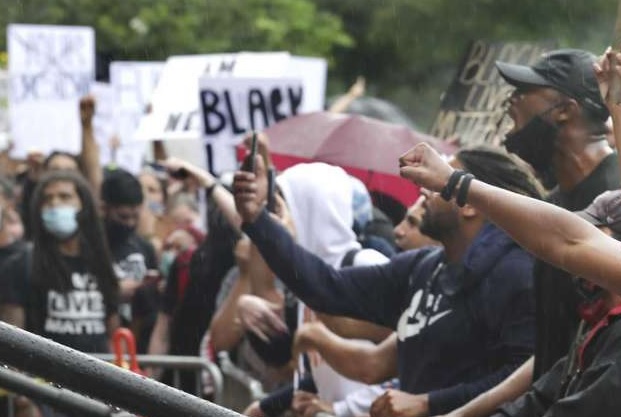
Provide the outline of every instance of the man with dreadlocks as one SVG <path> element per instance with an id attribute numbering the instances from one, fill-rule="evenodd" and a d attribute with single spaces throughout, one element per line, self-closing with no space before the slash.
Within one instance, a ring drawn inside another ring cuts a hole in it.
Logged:
<path id="1" fill-rule="evenodd" d="M 266 193 L 265 169 L 261 160 L 256 158 L 256 173 L 237 172 L 234 185 L 237 208 L 244 221 L 243 229 L 253 241 L 274 273 L 313 310 L 371 321 L 397 330 L 397 342 L 384 350 L 384 358 L 375 362 L 379 368 L 373 370 L 377 382 L 386 380 L 398 373 L 402 391 L 389 390 L 375 401 L 371 409 L 371 416 L 381 417 L 399 415 L 417 417 L 449 411 L 498 383 L 524 362 L 532 353 L 534 345 L 534 303 L 532 291 L 532 258 L 499 229 L 489 223 L 480 212 L 458 199 L 456 204 L 448 201 L 450 196 L 425 191 L 425 213 L 420 227 L 422 232 L 440 242 L 442 246 L 409 251 L 396 255 L 389 263 L 380 266 L 347 268 L 336 270 L 295 243 L 286 231 L 263 209 Z M 458 151 L 451 164 L 495 185 L 534 197 L 540 197 L 540 189 L 534 177 L 505 152 L 488 146 Z"/>
<path id="2" fill-rule="evenodd" d="M 118 283 L 112 267 L 112 263 L 89 185 L 78 172 L 66 171 L 53 171 L 40 180 L 33 195 L 31 217 L 33 244 L 7 261 L 0 275 L 0 319 L 78 350 L 88 352 L 105 352 L 109 350 L 108 338 L 118 325 Z"/>

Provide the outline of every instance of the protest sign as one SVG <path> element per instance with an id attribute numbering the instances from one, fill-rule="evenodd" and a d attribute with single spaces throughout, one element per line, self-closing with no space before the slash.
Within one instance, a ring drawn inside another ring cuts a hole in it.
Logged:
<path id="1" fill-rule="evenodd" d="M 8 145 L 9 135 L 9 126 L 8 103 L 8 73 L 4 70 L 0 70 L 0 150 L 6 149 Z"/>
<path id="2" fill-rule="evenodd" d="M 266 78 L 233 78 L 203 77 L 200 81 L 200 103 L 202 127 L 202 136 L 206 142 L 214 145 L 213 150 L 218 153 L 212 160 L 212 169 L 216 172 L 235 169 L 236 164 L 234 146 L 240 142 L 243 134 L 253 130 L 259 131 L 288 117 L 310 111 L 302 107 L 304 96 L 304 88 L 301 79 L 280 78 L 276 79 Z"/>
<path id="3" fill-rule="evenodd" d="M 110 83 L 114 91 L 116 106 L 116 117 L 118 125 L 118 135 L 121 143 L 128 143 L 132 140 L 141 118 L 150 104 L 152 95 L 164 66 L 164 62 L 125 62 L 120 61 L 110 63 Z"/>
<path id="4" fill-rule="evenodd" d="M 96 103 L 94 120 L 93 121 L 95 138 L 98 144 L 100 153 L 99 159 L 101 166 L 117 166 L 137 175 L 140 172 L 145 154 L 146 145 L 145 142 L 133 141 L 125 142 L 119 140 L 118 131 L 118 111 L 119 104 L 113 87 L 109 84 L 96 82 L 91 85 L 91 94 L 95 97 Z"/>
<path id="5" fill-rule="evenodd" d="M 456 76 L 443 97 L 438 114 L 430 131 L 430 135 L 443 139 L 459 136 L 461 146 L 485 143 L 500 144 L 512 121 L 504 115 L 503 103 L 513 88 L 502 80 L 495 66 L 496 60 L 500 61 L 519 64 L 532 64 L 546 51 L 554 46 L 550 43 L 490 43 L 483 41 L 476 41 L 471 44 L 459 68 Z"/>
<path id="6" fill-rule="evenodd" d="M 269 52 L 263 53 L 242 52 L 238 53 L 186 56 L 176 56 L 168 58 L 152 98 L 153 113 L 142 118 L 135 136 L 138 140 L 175 139 L 187 139 L 182 142 L 170 141 L 166 143 L 166 148 L 171 155 L 187 158 L 206 168 L 206 152 L 201 137 L 201 119 L 199 101 L 199 78 L 206 76 L 223 77 L 282 78 L 298 78 L 302 80 L 305 93 L 301 106 L 306 111 L 322 110 L 324 104 L 327 64 L 324 59 L 292 56 L 285 52 Z M 210 151 L 216 160 L 234 161 L 234 152 L 230 145 L 212 144 Z M 221 165 L 232 169 L 229 162 Z"/>
<path id="7" fill-rule="evenodd" d="M 202 135 L 208 143 L 227 143 L 234 145 L 239 143 L 240 135 L 252 130 L 262 130 L 266 127 L 290 116 L 299 114 L 305 111 L 302 105 L 304 90 L 301 80 L 297 79 L 226 78 L 202 77 L 200 88 L 200 104 L 203 126 Z"/>
<path id="8" fill-rule="evenodd" d="M 94 32 L 92 28 L 80 27 L 11 24 L 7 29 L 7 38 L 9 59 L 9 108 L 11 135 L 14 142 L 14 147 L 12 153 L 13 157 L 25 157 L 29 150 L 36 149 L 45 153 L 55 149 L 76 153 L 80 152 L 80 127 L 78 101 L 81 96 L 87 94 L 95 73 Z"/>

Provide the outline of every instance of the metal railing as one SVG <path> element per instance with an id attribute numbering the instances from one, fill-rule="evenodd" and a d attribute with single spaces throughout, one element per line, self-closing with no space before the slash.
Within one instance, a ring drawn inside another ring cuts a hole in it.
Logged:
<path id="1" fill-rule="evenodd" d="M 173 378 L 172 387 L 180 389 L 180 371 L 194 371 L 195 385 L 194 393 L 198 397 L 203 397 L 204 388 L 201 373 L 206 372 L 209 374 L 213 385 L 213 401 L 217 404 L 221 404 L 223 396 L 223 377 L 221 371 L 217 365 L 198 356 L 147 355 L 136 355 L 136 359 L 141 368 L 152 367 L 171 370 L 173 373 Z M 107 362 L 113 362 L 115 358 L 115 354 L 90 354 L 93 356 Z"/>
<path id="2" fill-rule="evenodd" d="M 0 361 L 21 371 L 44 378 L 68 389 L 137 414 L 152 417 L 169 417 L 173 416 L 196 417 L 240 417 L 238 413 L 153 380 L 126 370 L 91 356 L 0 321 Z"/>

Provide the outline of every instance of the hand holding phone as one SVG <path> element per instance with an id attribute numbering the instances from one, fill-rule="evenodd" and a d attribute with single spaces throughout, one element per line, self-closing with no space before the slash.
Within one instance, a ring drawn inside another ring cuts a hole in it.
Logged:
<path id="1" fill-rule="evenodd" d="M 252 138 L 250 150 L 250 154 L 246 162 L 247 162 L 246 166 L 243 169 L 246 171 L 255 173 L 255 158 L 257 154 L 257 135 L 255 131 L 253 131 L 252 136 Z"/>
<path id="2" fill-rule="evenodd" d="M 270 212 L 275 213 L 276 205 L 276 200 L 275 193 L 276 183 L 275 179 L 276 175 L 276 172 L 274 168 L 270 167 L 267 173 L 268 179 L 267 210 Z"/>

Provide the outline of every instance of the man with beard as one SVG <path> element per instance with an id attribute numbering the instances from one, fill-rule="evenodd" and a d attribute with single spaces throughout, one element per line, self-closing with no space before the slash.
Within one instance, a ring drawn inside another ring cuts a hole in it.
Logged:
<path id="1" fill-rule="evenodd" d="M 506 135 L 505 147 L 529 163 L 548 187 L 552 189 L 546 200 L 570 211 L 584 210 L 600 193 L 621 187 L 621 177 L 615 154 L 607 141 L 609 113 L 602 99 L 593 66 L 598 57 L 583 50 L 563 49 L 547 53 L 531 67 L 497 62 L 497 67 L 502 77 L 515 88 L 508 100 L 508 115 L 514 120 L 514 128 Z M 532 381 L 538 379 L 566 354 L 578 326 L 577 297 L 571 281 L 565 272 L 538 260 L 535 265 L 535 284 L 537 331 L 535 358 L 522 367 L 509 379 L 495 389 L 452 414 L 456 416 L 472 417 L 489 415 L 499 404 L 517 397 L 528 389 Z"/>
<path id="2" fill-rule="evenodd" d="M 375 362 L 374 382 L 384 381 L 398 374 L 402 391 L 389 390 L 374 402 L 370 414 L 379 417 L 402 414 L 413 417 L 445 412 L 460 405 L 499 382 L 524 362 L 532 352 L 534 340 L 534 309 L 532 293 L 532 258 L 477 211 L 466 205 L 446 202 L 438 193 L 426 192 L 425 214 L 421 226 L 422 232 L 442 243 L 441 247 L 429 247 L 396 255 L 388 264 L 368 267 L 353 267 L 336 270 L 295 243 L 292 237 L 265 211 L 266 183 L 264 162 L 258 157 L 255 162 L 256 173 L 238 172 L 235 177 L 234 188 L 237 208 L 244 222 L 243 229 L 253 241 L 272 270 L 291 290 L 313 310 L 367 320 L 397 330 L 397 340 L 384 349 L 384 359 Z M 540 196 L 537 182 L 507 154 L 494 149 L 479 147 L 458 152 L 451 164 L 501 187 L 534 197 Z"/>
<path id="3" fill-rule="evenodd" d="M 106 235 L 113 258 L 115 271 L 118 277 L 121 297 L 120 313 L 123 325 L 131 327 L 137 338 L 138 352 L 146 352 L 151 331 L 154 324 L 157 311 L 158 293 L 155 281 L 145 280 L 147 273 L 153 271 L 157 277 L 157 261 L 155 251 L 152 245 L 137 234 L 136 230 L 143 201 L 143 194 L 141 185 L 138 179 L 130 173 L 121 169 L 116 169 L 106 172 L 101 189 L 101 197 Z"/>

